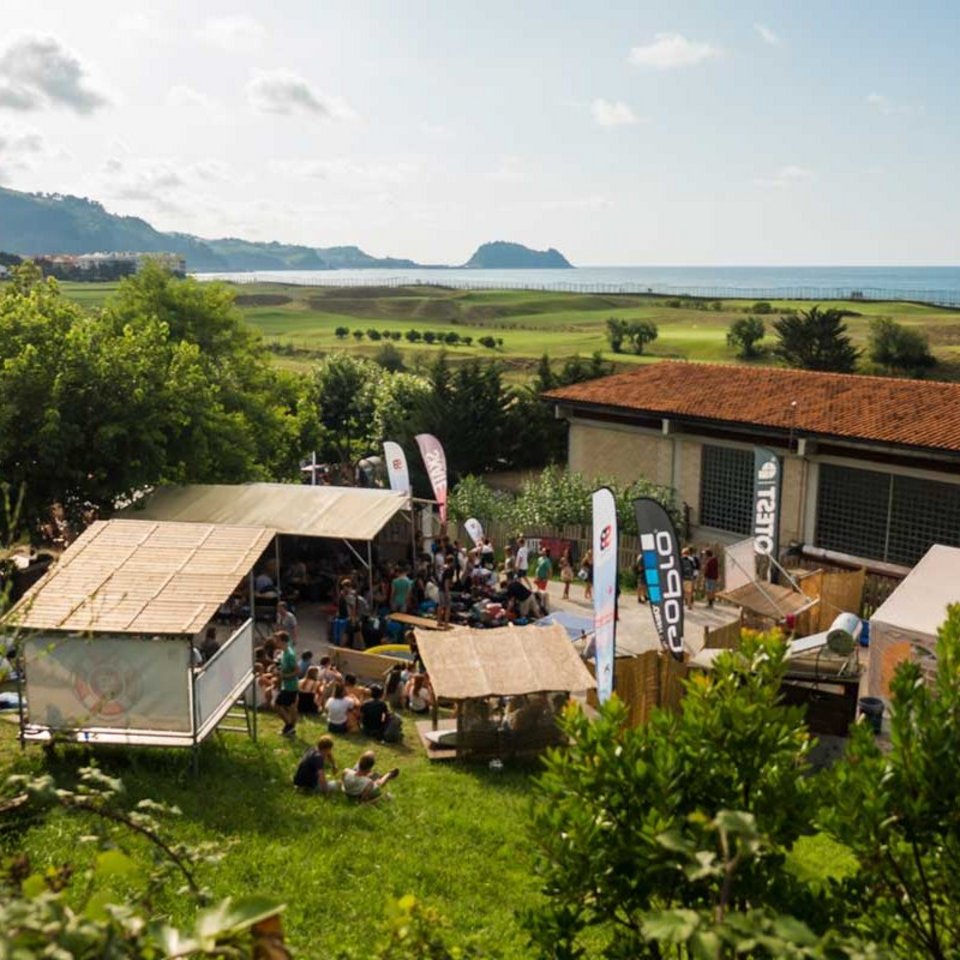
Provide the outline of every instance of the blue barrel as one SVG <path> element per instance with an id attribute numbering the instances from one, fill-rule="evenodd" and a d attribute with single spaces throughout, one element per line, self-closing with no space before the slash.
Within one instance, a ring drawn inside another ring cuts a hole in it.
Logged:
<path id="1" fill-rule="evenodd" d="M 879 735 L 882 730 L 882 722 L 884 710 L 884 704 L 881 699 L 872 697 L 864 697 L 859 699 L 859 707 L 861 715 L 865 717 L 873 730 L 874 734 Z"/>
<path id="2" fill-rule="evenodd" d="M 349 620 L 345 618 L 335 618 L 332 622 L 332 641 L 335 646 L 344 646 L 346 641 L 349 624 Z"/>
<path id="3" fill-rule="evenodd" d="M 869 647 L 870 641 L 870 621 L 866 619 L 861 619 L 861 630 L 859 638 L 860 647 Z"/>

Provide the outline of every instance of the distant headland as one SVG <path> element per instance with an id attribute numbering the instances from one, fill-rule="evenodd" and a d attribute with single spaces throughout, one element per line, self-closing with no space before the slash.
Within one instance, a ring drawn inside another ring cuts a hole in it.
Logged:
<path id="1" fill-rule="evenodd" d="M 186 260 L 186 269 L 191 272 L 236 272 L 290 270 L 304 271 L 350 269 L 448 269 L 455 265 L 421 264 L 410 259 L 371 256 L 356 246 L 318 247 L 274 242 L 254 242 L 236 238 L 207 239 L 184 233 L 159 231 L 143 219 L 112 214 L 98 201 L 69 195 L 29 193 L 0 188 L 0 251 L 29 256 L 48 254 L 85 254 L 110 251 L 177 254 Z M 560 252 L 552 248 L 541 252 L 516 243 L 498 241 L 482 244 L 462 267 L 473 269 L 568 268 L 572 266 Z"/>

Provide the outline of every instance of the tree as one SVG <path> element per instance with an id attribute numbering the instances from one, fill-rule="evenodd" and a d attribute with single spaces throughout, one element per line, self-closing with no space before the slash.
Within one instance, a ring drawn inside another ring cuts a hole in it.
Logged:
<path id="1" fill-rule="evenodd" d="M 381 334 L 378 330 L 371 328 L 366 331 L 367 338 L 373 342 L 381 341 Z"/>
<path id="2" fill-rule="evenodd" d="M 405 332 L 404 336 L 407 341 L 411 343 L 419 342 L 422 338 L 421 333 L 414 329 L 412 329 Z"/>
<path id="3" fill-rule="evenodd" d="M 679 714 L 657 709 L 645 725 L 628 727 L 625 709 L 615 697 L 592 722 L 577 707 L 569 707 L 562 724 L 572 744 L 547 756 L 545 773 L 539 779 L 533 821 L 546 904 L 528 914 L 528 924 L 542 957 L 569 958 L 581 957 L 585 936 L 594 956 L 661 958 L 657 921 L 712 914 L 719 902 L 731 913 L 792 914 L 815 926 L 830 922 L 811 908 L 808 895 L 786 867 L 784 856 L 801 834 L 813 831 L 815 780 L 802 775 L 812 742 L 803 722 L 803 710 L 778 704 L 786 648 L 776 636 L 746 636 L 739 654 L 722 654 L 713 673 L 689 681 Z M 741 858 L 735 872 L 720 868 L 718 833 L 725 829 L 739 836 L 732 844 L 751 843 L 750 856 Z M 729 956 L 727 952 L 700 950 L 694 956 Z M 677 865 L 677 854 L 700 865 Z M 694 853 L 709 848 L 709 857 L 696 857 Z"/>
<path id="4" fill-rule="evenodd" d="M 870 320 L 868 340 L 868 358 L 889 373 L 919 376 L 936 365 L 936 360 L 930 352 L 928 338 L 920 332 L 906 327 L 887 317 L 878 317 Z"/>
<path id="5" fill-rule="evenodd" d="M 464 345 L 468 347 L 472 345 L 473 339 L 472 335 L 461 335 L 461 341 Z"/>
<path id="6" fill-rule="evenodd" d="M 335 335 L 338 339 L 342 340 L 349 336 L 350 332 L 349 328 L 338 326 L 335 331 Z"/>
<path id="7" fill-rule="evenodd" d="M 428 344 L 433 344 L 437 338 L 437 334 L 433 331 L 429 330 L 423 333 L 423 341 Z"/>
<path id="8" fill-rule="evenodd" d="M 757 346 L 765 334 L 765 324 L 758 316 L 749 316 L 736 319 L 729 326 L 726 338 L 727 345 L 736 350 L 736 356 L 743 360 L 752 360 L 762 355 L 762 349 Z"/>
<path id="9" fill-rule="evenodd" d="M 477 343 L 489 349 L 495 349 L 497 345 L 497 341 L 492 336 L 486 335 L 479 338 Z"/>
<path id="10" fill-rule="evenodd" d="M 779 341 L 773 352 L 789 366 L 814 371 L 849 373 L 855 369 L 859 353 L 848 334 L 843 312 L 833 308 L 822 310 L 817 305 L 808 310 L 792 315 L 781 316 L 773 325 Z"/>
<path id="11" fill-rule="evenodd" d="M 443 339 L 444 342 L 449 345 L 455 345 L 461 342 L 460 334 L 455 331 L 450 331 L 444 334 Z"/>
<path id="12" fill-rule="evenodd" d="M 645 345 L 657 339 L 658 335 L 658 328 L 652 321 L 646 320 L 638 320 L 630 323 L 627 329 L 627 335 L 631 342 L 635 354 L 639 355 L 643 353 Z"/>
<path id="13" fill-rule="evenodd" d="M 354 338 L 358 342 L 364 338 L 364 334 L 363 330 L 355 329 L 352 334 Z"/>
<path id="14" fill-rule="evenodd" d="M 406 369 L 401 352 L 391 343 L 385 343 L 377 352 L 373 358 L 375 362 L 385 369 L 392 373 L 402 371 Z"/>
<path id="15" fill-rule="evenodd" d="M 769 315 L 774 311 L 771 303 L 764 301 L 754 303 L 749 309 L 748 312 L 758 315 Z"/>
<path id="16" fill-rule="evenodd" d="M 925 683 L 920 665 L 909 660 L 898 667 L 891 688 L 892 707 L 890 749 L 881 748 L 867 726 L 861 723 L 853 729 L 845 760 L 836 766 L 825 811 L 825 826 L 854 853 L 861 865 L 861 873 L 846 882 L 839 898 L 851 905 L 852 921 L 863 926 L 900 958 L 925 957 L 941 960 L 960 956 L 960 818 L 957 807 L 960 781 L 960 604 L 953 604 L 938 634 L 935 676 L 931 684 Z"/>
<path id="17" fill-rule="evenodd" d="M 606 320 L 607 338 L 612 352 L 617 353 L 621 353 L 624 339 L 627 337 L 629 325 L 627 321 L 615 317 L 611 317 Z"/>

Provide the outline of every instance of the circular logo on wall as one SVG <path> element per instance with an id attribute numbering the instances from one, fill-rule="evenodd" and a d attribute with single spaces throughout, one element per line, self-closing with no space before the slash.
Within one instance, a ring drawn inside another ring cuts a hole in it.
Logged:
<path id="1" fill-rule="evenodd" d="M 104 659 L 93 660 L 89 666 L 75 670 L 73 677 L 74 694 L 92 716 L 105 720 L 113 720 L 126 714 L 131 707 L 138 702 L 142 695 L 141 679 L 135 670 L 121 670 L 114 664 Z"/>

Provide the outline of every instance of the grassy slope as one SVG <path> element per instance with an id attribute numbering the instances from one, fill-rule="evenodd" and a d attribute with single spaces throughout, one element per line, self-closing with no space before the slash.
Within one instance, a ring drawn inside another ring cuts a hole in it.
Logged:
<path id="1" fill-rule="evenodd" d="M 240 308 L 249 321 L 262 332 L 267 343 L 284 350 L 277 362 L 295 369 L 303 369 L 319 354 L 340 348 L 372 356 L 383 343 L 335 338 L 334 329 L 342 326 L 352 330 L 457 332 L 477 339 L 486 335 L 504 339 L 503 349 L 495 352 L 478 345 L 447 347 L 452 358 L 499 356 L 521 375 L 546 351 L 554 360 L 578 353 L 586 356 L 597 350 L 620 363 L 644 362 L 651 358 L 671 357 L 718 362 L 736 362 L 724 339 L 730 323 L 750 309 L 750 301 L 723 301 L 721 311 L 693 309 L 688 300 L 679 308 L 669 307 L 667 298 L 512 291 L 473 292 L 431 287 L 403 288 L 313 288 L 274 284 L 237 285 Z M 886 316 L 927 333 L 934 351 L 944 363 L 937 375 L 948 378 L 960 375 L 960 312 L 906 303 L 837 303 L 823 303 L 852 310 L 861 315 L 847 320 L 853 339 L 863 347 L 870 317 Z M 658 325 L 659 337 L 648 349 L 649 357 L 610 354 L 605 335 L 605 320 L 612 316 L 627 319 L 650 319 Z M 111 285 L 63 284 L 67 293 L 94 307 L 113 289 Z M 410 361 L 418 355 L 434 355 L 439 347 L 400 341 L 395 344 Z M 812 304 L 801 301 L 776 301 L 773 307 L 807 309 Z M 776 315 L 765 318 L 769 332 Z"/>

